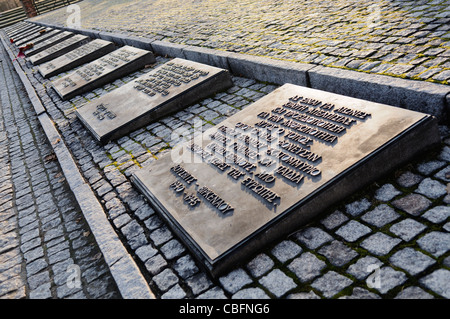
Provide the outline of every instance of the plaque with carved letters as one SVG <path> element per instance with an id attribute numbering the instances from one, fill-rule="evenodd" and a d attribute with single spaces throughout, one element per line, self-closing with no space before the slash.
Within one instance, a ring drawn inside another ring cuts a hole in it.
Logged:
<path id="1" fill-rule="evenodd" d="M 14 44 L 15 44 L 19 47 L 25 44 L 30 43 L 37 44 L 41 39 L 44 35 L 46 36 L 51 33 L 56 34 L 62 32 L 61 30 L 56 30 L 49 28 L 41 28 L 39 29 L 29 33 L 24 34 L 14 38 Z"/>
<path id="2" fill-rule="evenodd" d="M 113 81 L 122 76 L 124 76 L 156 61 L 152 52 L 128 46 L 124 46 L 104 56 L 81 67 L 75 71 L 52 82 L 53 87 L 62 99 L 69 99 L 79 94 L 85 93 L 98 87 Z"/>
<path id="3" fill-rule="evenodd" d="M 40 27 L 36 25 L 32 24 L 28 24 L 21 27 L 11 31 L 12 32 L 7 32 L 7 34 L 9 37 L 14 39 L 15 37 L 20 36 L 24 34 L 32 32 L 39 29 Z"/>
<path id="4" fill-rule="evenodd" d="M 49 78 L 60 73 L 71 70 L 85 63 L 87 63 L 99 58 L 111 52 L 115 49 L 115 45 L 111 42 L 99 39 L 96 39 L 75 49 L 48 62 L 41 64 L 38 68 L 39 71 L 44 78 Z"/>
<path id="5" fill-rule="evenodd" d="M 52 60 L 57 57 L 64 54 L 69 52 L 83 44 L 85 44 L 89 41 L 89 37 L 79 34 L 77 34 L 65 40 L 50 47 L 45 50 L 30 57 L 30 61 L 33 65 L 37 65 Z"/>
<path id="6" fill-rule="evenodd" d="M 229 88 L 232 84 L 229 72 L 222 69 L 182 59 L 175 59 L 159 67 L 94 101 L 85 105 L 77 110 L 77 115 L 98 141 L 105 142 L 120 137 L 149 123 L 169 113 L 174 112 L 210 95 Z M 98 112 L 99 104 L 108 109 L 108 113 Z M 111 118 L 111 114 L 116 115 Z"/>
<path id="7" fill-rule="evenodd" d="M 174 149 L 133 174 L 132 182 L 149 200 L 165 220 L 209 271 L 216 276 L 247 259 L 265 245 L 282 236 L 286 236 L 311 220 L 329 207 L 428 147 L 440 142 L 436 119 L 428 115 L 312 89 L 286 84 L 236 114 Z"/>
<path id="8" fill-rule="evenodd" d="M 43 41 L 33 46 L 33 48 L 24 52 L 27 57 L 30 57 L 39 53 L 59 43 L 64 41 L 69 38 L 74 36 L 75 34 L 71 32 L 65 31 L 50 37 Z"/>

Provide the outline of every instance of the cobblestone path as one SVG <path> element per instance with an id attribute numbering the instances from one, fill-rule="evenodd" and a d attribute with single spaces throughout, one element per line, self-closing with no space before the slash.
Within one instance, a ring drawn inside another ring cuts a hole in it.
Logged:
<path id="1" fill-rule="evenodd" d="M 2 46 L 0 46 L 0 135 L 0 299 L 21 298 L 116 298 L 120 296 L 114 282 L 68 186 L 34 111 L 26 93 Z"/>
<path id="2" fill-rule="evenodd" d="M 153 39 L 268 57 L 277 59 L 308 63 L 412 79 L 448 84 L 450 79 L 450 0 L 373 0 L 369 1 L 353 0 L 326 1 L 320 0 L 295 1 L 291 0 L 240 0 L 231 2 L 223 0 L 183 1 L 174 0 L 114 1 L 87 0 L 80 3 L 82 28 L 137 35 Z M 65 8 L 36 18 L 34 20 L 65 25 L 68 15 Z"/>

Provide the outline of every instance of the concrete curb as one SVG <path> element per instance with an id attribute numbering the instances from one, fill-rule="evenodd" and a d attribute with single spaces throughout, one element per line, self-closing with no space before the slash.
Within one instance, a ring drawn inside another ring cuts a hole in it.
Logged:
<path id="1" fill-rule="evenodd" d="M 82 34 L 115 42 L 118 44 L 135 46 L 144 49 L 151 50 L 156 54 L 163 56 L 177 57 L 227 69 L 233 74 L 266 82 L 281 84 L 290 83 L 335 93 L 426 113 L 437 117 L 440 123 L 449 123 L 450 113 L 450 101 L 447 97 L 450 93 L 450 86 L 428 82 L 402 79 L 385 75 L 372 74 L 355 71 L 280 60 L 264 57 L 229 52 L 161 41 L 154 41 L 140 37 L 131 37 L 120 34 L 83 29 L 65 27 L 46 23 L 28 20 L 27 21 L 42 26 L 55 28 Z"/>
<path id="2" fill-rule="evenodd" d="M 102 207 L 91 188 L 84 180 L 71 154 L 46 111 L 29 80 L 18 62 L 14 60 L 13 65 L 27 91 L 40 123 L 52 147 L 71 190 L 73 193 L 92 232 L 123 298 L 128 299 L 154 299 L 155 297 L 135 262 L 128 252 L 110 224 Z M 12 61 L 15 57 L 11 51 L 3 36 L 0 36 L 2 42 Z"/>

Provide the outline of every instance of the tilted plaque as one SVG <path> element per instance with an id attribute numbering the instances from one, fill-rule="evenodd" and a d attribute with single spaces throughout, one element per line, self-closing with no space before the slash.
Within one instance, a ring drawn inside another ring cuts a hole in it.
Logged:
<path id="1" fill-rule="evenodd" d="M 67 75 L 52 82 L 53 87 L 62 99 L 69 99 L 75 96 L 86 92 L 113 81 L 122 76 L 124 76 L 156 61 L 152 52 L 128 46 L 124 46 L 104 56 L 81 67 L 75 71 Z"/>
<path id="2" fill-rule="evenodd" d="M 9 37 L 14 39 L 14 37 L 21 35 L 25 33 L 33 32 L 35 30 L 39 29 L 39 26 L 32 24 L 27 24 L 15 30 L 10 31 L 12 32 L 7 32 L 7 34 Z"/>
<path id="3" fill-rule="evenodd" d="M 42 42 L 47 40 L 54 36 L 63 32 L 64 31 L 60 30 L 54 29 L 56 30 L 51 30 L 41 34 L 42 33 L 37 32 L 37 33 L 33 33 L 33 35 L 29 36 L 26 38 L 13 42 L 19 47 L 31 43 L 33 43 L 33 45 L 37 45 Z M 40 35 L 36 37 L 36 34 Z"/>
<path id="4" fill-rule="evenodd" d="M 223 69 L 177 58 L 159 67 L 90 103 L 83 106 L 75 112 L 83 123 L 91 132 L 97 140 L 104 143 L 112 139 L 118 138 L 151 122 L 170 113 L 174 112 L 210 95 L 228 88 L 233 85 L 228 71 Z"/>
<path id="5" fill-rule="evenodd" d="M 25 56 L 30 57 L 43 51 L 75 35 L 74 33 L 66 31 L 65 31 L 50 37 L 43 41 L 38 44 L 34 45 L 32 49 L 25 51 Z"/>
<path id="6" fill-rule="evenodd" d="M 79 34 L 77 34 L 65 40 L 50 47 L 45 50 L 30 57 L 30 61 L 33 65 L 37 65 L 42 63 L 47 62 L 76 48 L 82 45 L 87 43 L 89 41 L 89 37 Z"/>
<path id="7" fill-rule="evenodd" d="M 286 84 L 229 118 L 190 141 L 175 148 L 169 153 L 133 174 L 132 182 L 150 201 L 161 215 L 212 275 L 217 276 L 246 259 L 265 245 L 296 230 L 329 207 L 428 147 L 439 142 L 439 137 L 436 119 L 429 115 L 312 89 Z"/>
<path id="8" fill-rule="evenodd" d="M 42 64 L 38 68 L 41 75 L 46 78 L 71 70 L 85 63 L 87 63 L 99 58 L 111 52 L 115 49 L 114 43 L 100 39 L 96 39 L 52 60 Z"/>
<path id="9" fill-rule="evenodd" d="M 21 46 L 24 43 L 29 43 L 33 40 L 35 40 L 41 36 L 53 30 L 54 29 L 48 28 L 41 28 L 37 30 L 30 33 L 27 33 L 14 38 L 14 42 L 17 46 Z"/>

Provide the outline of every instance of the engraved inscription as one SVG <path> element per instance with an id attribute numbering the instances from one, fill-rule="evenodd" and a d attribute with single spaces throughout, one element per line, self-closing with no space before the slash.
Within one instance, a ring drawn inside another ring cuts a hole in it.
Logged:
<path id="1" fill-rule="evenodd" d="M 146 94 L 151 97 L 160 94 L 166 96 L 171 93 L 169 89 L 173 86 L 179 86 L 184 83 L 186 84 L 201 77 L 207 76 L 209 72 L 204 71 L 172 62 L 170 62 L 163 66 L 156 72 L 151 74 L 146 78 L 137 80 L 134 88 L 139 91 Z"/>
<path id="2" fill-rule="evenodd" d="M 117 115 L 112 111 L 107 109 L 106 105 L 102 104 L 100 104 L 96 106 L 96 111 L 93 112 L 93 115 L 98 118 L 97 119 L 101 121 L 105 119 L 111 119 L 109 120 L 116 118 Z"/>

